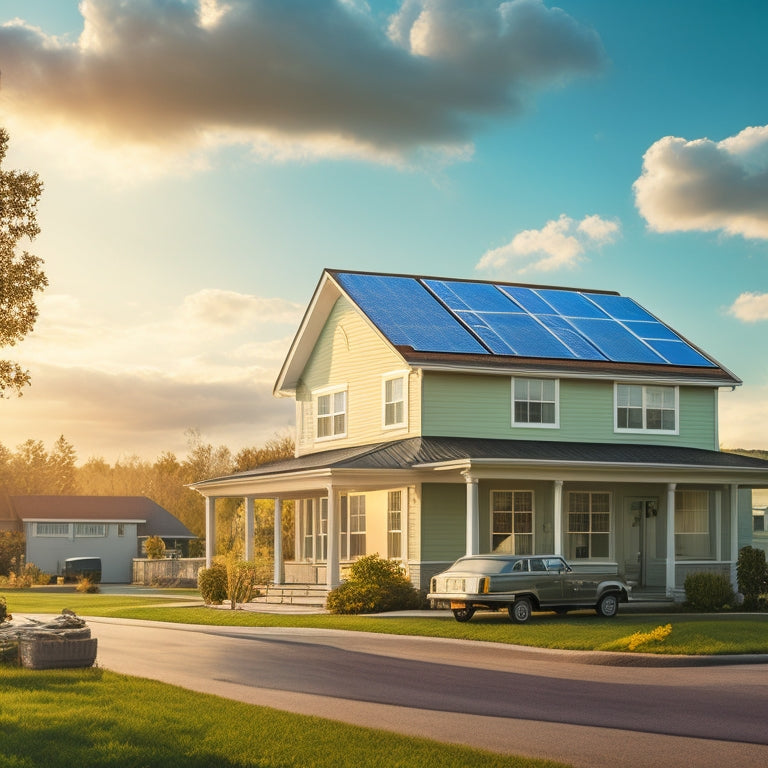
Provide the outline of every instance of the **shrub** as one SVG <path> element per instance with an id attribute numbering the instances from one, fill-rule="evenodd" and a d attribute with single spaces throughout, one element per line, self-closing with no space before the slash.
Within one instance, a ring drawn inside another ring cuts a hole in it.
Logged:
<path id="1" fill-rule="evenodd" d="M 744 597 L 743 606 L 745 610 L 759 610 L 765 605 L 766 600 L 761 600 L 761 596 L 768 592 L 768 567 L 764 551 L 747 545 L 739 551 L 737 566 L 737 580 L 739 590 Z"/>
<path id="2" fill-rule="evenodd" d="M 210 568 L 203 568 L 198 571 L 198 586 L 202 598 L 206 604 L 221 604 L 227 597 L 227 569 L 225 564 L 217 561 L 212 563 Z"/>
<path id="3" fill-rule="evenodd" d="M 24 568 L 23 575 L 29 578 L 32 584 L 43 585 L 50 583 L 51 575 L 43 571 L 33 563 L 27 563 Z"/>
<path id="4" fill-rule="evenodd" d="M 701 572 L 691 572 L 686 577 L 684 586 L 686 595 L 686 604 L 694 610 L 707 611 L 714 611 L 730 607 L 733 603 L 735 597 L 727 575 L 719 572 L 705 571 Z"/>
<path id="5" fill-rule="evenodd" d="M 10 621 L 12 617 L 7 611 L 7 604 L 5 596 L 0 596 L 0 623 L 7 620 Z"/>
<path id="6" fill-rule="evenodd" d="M 258 567 L 254 562 L 237 560 L 231 554 L 226 561 L 227 589 L 226 597 L 230 601 L 233 611 L 238 603 L 250 602 L 254 595 L 258 571 Z"/>
<path id="7" fill-rule="evenodd" d="M 376 553 L 359 559 L 351 566 L 347 580 L 329 593 L 326 606 L 331 613 L 344 614 L 375 613 L 397 610 L 406 610 L 424 607 L 424 599 L 407 578 L 397 562 L 381 558 Z"/>
<path id="8" fill-rule="evenodd" d="M 79 576 L 77 582 L 76 591 L 82 593 L 98 593 L 100 589 L 97 581 L 88 576 Z"/>
<path id="9" fill-rule="evenodd" d="M 165 554 L 166 547 L 162 538 L 158 536 L 149 536 L 145 543 L 145 550 L 148 559 L 163 559 Z"/>

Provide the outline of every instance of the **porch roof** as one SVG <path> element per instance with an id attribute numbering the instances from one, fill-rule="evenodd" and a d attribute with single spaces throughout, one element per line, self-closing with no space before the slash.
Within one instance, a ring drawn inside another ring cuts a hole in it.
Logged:
<path id="1" fill-rule="evenodd" d="M 526 465 L 612 466 L 697 469 L 749 475 L 751 482 L 760 477 L 753 487 L 768 487 L 768 461 L 739 454 L 685 447 L 643 444 L 619 444 L 450 437 L 415 437 L 383 443 L 329 450 L 262 465 L 230 476 L 213 478 L 194 483 L 191 487 L 204 493 L 207 486 L 220 486 L 228 481 L 235 483 L 249 479 L 273 478 L 326 470 L 402 471 L 450 467 L 459 464 L 485 465 L 489 464 Z"/>

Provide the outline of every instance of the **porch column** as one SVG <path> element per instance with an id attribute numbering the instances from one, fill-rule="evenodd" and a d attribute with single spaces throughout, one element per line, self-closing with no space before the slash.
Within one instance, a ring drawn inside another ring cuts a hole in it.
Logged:
<path id="1" fill-rule="evenodd" d="M 730 580 L 735 593 L 738 591 L 737 566 L 739 548 L 738 543 L 738 485 L 730 484 L 730 558 L 731 562 L 730 567 Z"/>
<path id="2" fill-rule="evenodd" d="M 667 539 L 666 556 L 666 596 L 671 597 L 675 584 L 675 495 L 676 483 L 670 483 L 667 487 L 667 520 L 666 535 Z"/>
<path id="3" fill-rule="evenodd" d="M 274 569 L 273 580 L 276 585 L 281 585 L 284 581 L 284 571 L 282 549 L 282 501 L 278 496 L 274 500 Z"/>
<path id="4" fill-rule="evenodd" d="M 210 568 L 215 554 L 215 538 L 216 534 L 215 513 L 215 505 L 216 497 L 205 497 L 205 546 L 206 568 Z"/>
<path id="5" fill-rule="evenodd" d="M 563 527 L 562 522 L 563 500 L 563 480 L 554 480 L 554 518 L 553 522 L 554 528 L 554 554 L 563 556 Z"/>
<path id="6" fill-rule="evenodd" d="M 326 576 L 327 588 L 331 590 L 340 584 L 339 541 L 339 524 L 335 490 L 330 484 L 327 488 L 328 508 L 327 535 L 327 549 Z"/>
<path id="7" fill-rule="evenodd" d="M 467 494 L 466 503 L 466 555 L 474 555 L 479 553 L 479 497 L 478 480 L 467 473 L 466 478 L 466 490 Z"/>
<path id="8" fill-rule="evenodd" d="M 254 499 L 251 497 L 245 497 L 245 525 L 244 548 L 244 557 L 245 561 L 252 561 L 254 557 Z"/>

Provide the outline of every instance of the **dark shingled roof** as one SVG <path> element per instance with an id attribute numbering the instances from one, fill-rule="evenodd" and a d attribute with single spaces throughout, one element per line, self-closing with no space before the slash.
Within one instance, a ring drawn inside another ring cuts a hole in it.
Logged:
<path id="1" fill-rule="evenodd" d="M 197 538 L 179 519 L 147 497 L 139 496 L 86 496 L 64 495 L 7 496 L 10 512 L 20 520 L 107 521 L 138 522 L 138 537 L 156 535 L 169 538 Z"/>
<path id="2" fill-rule="evenodd" d="M 738 454 L 676 446 L 616 444 L 447 437 L 416 437 L 384 443 L 325 451 L 263 465 L 230 477 L 243 478 L 306 471 L 324 468 L 353 469 L 410 469 L 420 465 L 469 459 L 476 460 L 524 461 L 667 466 L 679 466 L 720 469 L 768 470 L 768 461 Z"/>

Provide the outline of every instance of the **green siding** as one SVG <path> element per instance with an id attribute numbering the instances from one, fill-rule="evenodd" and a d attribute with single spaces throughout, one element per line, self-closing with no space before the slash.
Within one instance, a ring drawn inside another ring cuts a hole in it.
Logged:
<path id="1" fill-rule="evenodd" d="M 421 535 L 422 549 L 421 560 L 426 561 L 452 561 L 465 554 L 466 548 L 466 490 L 463 484 L 436 484 L 426 483 L 422 485 L 421 510 Z"/>
<path id="2" fill-rule="evenodd" d="M 560 379 L 560 428 L 537 428 L 515 427 L 511 426 L 511 378 L 506 376 L 437 373 L 425 371 L 422 388 L 422 431 L 423 435 L 612 443 L 648 443 L 686 446 L 717 450 L 716 430 L 717 412 L 716 390 L 706 387 L 680 387 L 680 435 L 665 435 L 648 432 L 639 434 L 614 432 L 613 398 L 613 382 L 582 379 Z"/>

